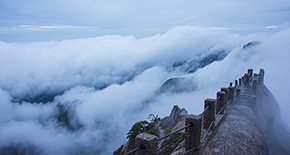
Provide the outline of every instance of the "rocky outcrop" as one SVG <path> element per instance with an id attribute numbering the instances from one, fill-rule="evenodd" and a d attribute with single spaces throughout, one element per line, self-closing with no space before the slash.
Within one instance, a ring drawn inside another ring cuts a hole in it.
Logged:
<path id="1" fill-rule="evenodd" d="M 129 138 L 125 144 L 120 146 L 116 151 L 114 151 L 113 155 L 117 155 L 125 153 L 130 151 L 134 149 L 135 147 L 135 139 L 130 140 Z"/>
<path id="2" fill-rule="evenodd" d="M 269 154 L 290 154 L 290 150 L 289 146 L 290 142 L 289 128 L 282 118 L 280 108 L 278 103 L 275 98 L 270 91 L 265 85 L 260 85 L 257 90 L 257 101 L 255 114 L 259 117 L 260 122 L 264 128 L 263 132 L 265 136 L 267 143 Z"/>
<path id="3" fill-rule="evenodd" d="M 185 127 L 185 119 L 183 118 L 172 130 L 172 132 L 174 132 L 184 127 Z M 184 131 L 185 133 L 185 128 L 184 130 L 179 131 L 183 133 Z"/>
<path id="4" fill-rule="evenodd" d="M 249 42 L 247 44 L 243 45 L 244 46 L 241 48 L 245 50 L 258 45 L 261 44 L 259 41 L 253 41 Z"/>
<path id="5" fill-rule="evenodd" d="M 188 115 L 188 114 L 187 110 L 183 108 L 184 109 L 181 109 L 177 106 L 179 105 L 175 105 L 173 108 L 169 117 L 170 123 L 173 127 L 174 126 L 179 122 L 186 116 Z"/>
<path id="6" fill-rule="evenodd" d="M 122 146 L 120 147 L 115 151 L 114 150 L 113 155 L 117 155 L 121 154 L 122 150 L 124 147 L 124 145 L 120 145 Z"/>
<path id="7" fill-rule="evenodd" d="M 160 132 L 159 131 L 159 135 L 160 137 L 165 136 L 165 129 L 168 128 L 173 128 L 181 121 L 182 121 L 183 118 L 188 115 L 188 114 L 187 110 L 183 108 L 184 109 L 180 109 L 177 105 L 175 105 L 172 110 L 170 114 L 171 115 L 162 119 L 161 120 L 161 121 L 156 124 L 156 125 Z"/>
<path id="8" fill-rule="evenodd" d="M 174 78 L 170 78 L 163 83 L 158 93 L 176 93 L 187 92 L 194 91 L 197 87 L 198 86 L 194 85 L 190 79 L 187 79 L 183 77 L 172 77 Z"/>

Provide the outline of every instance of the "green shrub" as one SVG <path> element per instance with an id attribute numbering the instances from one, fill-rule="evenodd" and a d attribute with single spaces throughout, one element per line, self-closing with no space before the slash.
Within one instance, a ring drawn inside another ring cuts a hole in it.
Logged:
<path id="1" fill-rule="evenodd" d="M 134 124 L 131 129 L 127 134 L 127 138 L 131 140 L 134 139 L 135 139 L 135 138 L 138 134 L 143 133 L 147 130 L 147 127 L 149 123 L 145 120 L 143 121 L 141 121 Z"/>
<path id="2" fill-rule="evenodd" d="M 157 136 L 157 134 L 158 130 L 156 128 L 152 128 L 148 130 L 147 129 L 146 133 L 151 134 Z"/>
<path id="3" fill-rule="evenodd" d="M 181 145 L 175 150 L 177 151 L 185 147 L 184 143 L 183 145 Z"/>
<path id="4" fill-rule="evenodd" d="M 125 149 L 118 154 L 119 155 L 123 155 L 125 153 Z M 124 146 L 123 144 L 121 147 L 121 151 L 124 147 Z"/>
<path id="5" fill-rule="evenodd" d="M 179 140 L 181 137 L 182 133 L 181 132 L 177 132 L 179 133 L 176 133 L 170 136 L 166 139 L 164 141 L 162 145 L 162 146 L 164 149 L 159 152 L 159 155 L 166 155 L 171 154 L 176 147 L 180 144 Z M 170 128 L 168 128 L 168 131 L 173 130 Z"/>
<path id="6" fill-rule="evenodd" d="M 180 138 L 178 140 L 179 144 L 180 143 L 184 140 L 185 136 L 185 133 L 181 133 Z"/>
<path id="7" fill-rule="evenodd" d="M 118 155 L 122 155 L 126 152 L 125 151 L 126 150 L 121 151 Z"/>
<path id="8" fill-rule="evenodd" d="M 167 135 L 171 133 L 173 128 L 166 128 L 165 133 L 166 131 L 166 135 Z"/>

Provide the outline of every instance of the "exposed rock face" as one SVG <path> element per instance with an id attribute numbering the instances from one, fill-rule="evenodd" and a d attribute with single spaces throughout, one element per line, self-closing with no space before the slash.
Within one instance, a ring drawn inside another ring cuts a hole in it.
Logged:
<path id="1" fill-rule="evenodd" d="M 268 153 L 267 145 L 263 135 L 259 127 L 258 119 L 256 118 L 252 109 L 246 106 L 238 105 L 234 105 L 228 112 L 226 117 L 225 117 L 224 121 L 216 131 L 206 147 L 202 154 L 209 154 L 213 155 L 222 154 L 260 154 L 267 155 Z"/>
<path id="2" fill-rule="evenodd" d="M 265 85 L 260 85 L 257 90 L 257 99 L 256 110 L 255 112 L 258 117 L 260 122 L 264 127 L 264 134 L 267 142 L 269 153 L 270 154 L 290 154 L 290 150 L 289 146 L 290 142 L 290 136 L 288 130 L 289 132 L 289 128 L 287 125 L 281 117 L 281 113 L 279 105 L 275 98 L 269 90 Z M 270 117 L 272 120 L 272 122 L 269 121 Z"/>
<path id="3" fill-rule="evenodd" d="M 216 61 L 219 61 L 224 59 L 230 51 L 225 49 L 216 49 L 212 47 L 211 47 L 208 49 L 198 54 L 198 56 L 197 56 L 185 61 L 180 61 L 175 63 L 170 67 L 166 68 L 169 70 L 177 70 L 182 72 L 191 73 L 195 72 L 195 71 L 208 65 Z"/>
<path id="4" fill-rule="evenodd" d="M 258 45 L 261 43 L 258 41 L 252 41 L 250 42 L 249 42 L 242 47 L 242 49 L 246 49 L 245 50 Z"/>
<path id="5" fill-rule="evenodd" d="M 175 105 L 172 110 L 170 116 L 166 117 L 162 119 L 161 120 L 157 125 L 158 128 L 160 132 L 159 135 L 161 137 L 165 135 L 165 129 L 168 128 L 172 128 L 176 126 L 180 121 L 182 121 L 183 118 L 188 115 L 188 114 L 187 110 L 183 108 L 184 109 L 180 109 L 177 105 Z"/>
<path id="6" fill-rule="evenodd" d="M 119 155 L 121 153 L 124 146 L 123 144 L 121 147 L 120 147 L 115 151 L 114 151 L 113 155 Z"/>
<path id="7" fill-rule="evenodd" d="M 172 130 L 172 132 L 174 132 L 184 127 L 185 127 L 185 118 L 183 118 L 182 121 L 179 122 Z M 185 132 L 185 128 L 184 130 L 179 131 L 181 132 Z"/>
<path id="8" fill-rule="evenodd" d="M 188 92 L 193 91 L 198 87 L 192 83 L 192 81 L 183 77 L 174 77 L 165 81 L 161 87 L 159 93 L 175 93 Z"/>
<path id="9" fill-rule="evenodd" d="M 115 151 L 114 151 L 113 155 L 118 155 L 122 153 L 120 152 L 124 153 L 128 152 L 134 149 L 135 147 L 135 139 L 131 140 L 127 140 L 127 142 L 123 145 L 122 145 Z"/>
<path id="10" fill-rule="evenodd" d="M 124 148 L 125 152 L 128 152 L 134 149 L 135 147 L 135 139 L 131 139 L 133 140 L 128 140 Z"/>
<path id="11" fill-rule="evenodd" d="M 174 126 L 179 122 L 186 116 L 188 115 L 188 114 L 187 110 L 183 108 L 184 109 L 180 109 L 177 105 L 175 105 L 172 110 L 169 119 L 170 117 L 170 122 L 172 126 Z"/>

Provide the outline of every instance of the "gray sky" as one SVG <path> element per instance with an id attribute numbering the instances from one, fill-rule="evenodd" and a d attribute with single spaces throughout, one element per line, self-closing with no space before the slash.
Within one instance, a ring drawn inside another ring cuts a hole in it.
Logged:
<path id="1" fill-rule="evenodd" d="M 253 68 L 256 74 L 260 68 L 265 68 L 265 83 L 280 104 L 282 117 L 290 127 L 289 99 L 288 98 L 290 90 L 289 53 L 290 27 L 289 19 L 290 7 L 289 0 L 231 0 L 176 1 L 150 0 L 137 2 L 133 1 L 114 1 L 99 2 L 95 0 L 62 0 L 41 0 L 0 0 L 0 143 L 0 147 L 18 144 L 28 147 L 34 146 L 43 154 L 76 154 L 81 153 L 94 154 L 98 151 L 104 151 L 98 154 L 110 154 L 126 141 L 126 134 L 134 123 L 148 118 L 148 114 L 152 113 L 163 117 L 169 115 L 172 108 L 176 104 L 188 110 L 190 114 L 199 114 L 203 109 L 204 98 L 215 98 L 217 92 L 221 86 L 227 86 L 230 82 L 242 76 L 249 68 Z M 219 51 L 229 51 L 227 57 L 203 68 L 192 74 L 170 70 L 168 67 L 177 62 L 181 62 Z M 188 93 L 156 95 L 155 93 L 166 79 L 177 76 L 187 78 L 197 85 L 198 90 Z M 59 103 L 69 110 L 69 120 L 73 126 L 84 125 L 80 130 L 70 131 L 55 119 L 59 113 Z M 52 102 L 35 104 L 28 102 L 15 104 L 13 99 L 31 98 L 40 96 L 44 94 L 59 94 Z M 261 44 L 245 50 L 240 48 L 250 41 L 260 41 Z M 111 85 L 102 90 L 96 90 L 95 87 L 107 85 Z M 136 73 L 134 79 L 128 81 L 131 74 Z M 127 81 L 122 84 L 115 84 L 119 81 Z M 23 42 L 38 42 L 36 43 L 21 43 Z"/>
<path id="2" fill-rule="evenodd" d="M 277 31 L 278 28 L 289 27 L 290 15 L 290 0 L 205 0 L 201 1 L 191 0 L 176 1 L 170 0 L 157 0 L 137 1 L 129 0 L 117 1 L 111 0 L 107 1 L 91 0 L 27 0 L 0 0 L 0 40 L 6 42 L 27 42 L 44 41 L 85 38 L 106 35 L 132 35 L 138 38 L 148 37 L 157 34 L 162 34 L 173 27 L 185 25 L 212 28 L 217 28 L 228 29 L 231 31 L 246 34 L 256 32 Z"/>

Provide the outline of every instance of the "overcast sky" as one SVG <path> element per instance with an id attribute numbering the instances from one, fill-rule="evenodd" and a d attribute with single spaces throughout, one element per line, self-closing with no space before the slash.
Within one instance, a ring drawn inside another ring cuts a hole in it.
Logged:
<path id="1" fill-rule="evenodd" d="M 184 0 L 180 1 L 168 0 L 153 0 L 141 1 L 125 0 L 119 1 L 109 0 L 105 1 L 95 0 L 24 0 L 0 0 L 0 40 L 6 42 L 17 42 L 56 41 L 67 39 L 73 39 L 102 36 L 103 35 L 132 35 L 138 38 L 148 37 L 157 34 L 162 34 L 173 27 L 186 25 L 211 28 L 228 29 L 234 32 L 246 34 L 256 32 L 277 31 L 278 28 L 289 27 L 290 13 L 290 4 L 289 0 L 202 0 Z"/>
<path id="2" fill-rule="evenodd" d="M 289 99 L 290 85 L 289 58 L 290 22 L 290 0 L 184 0 L 180 1 L 166 0 L 154 0 L 141 1 L 125 0 L 119 1 L 77 0 L 0 0 L 0 149 L 7 146 L 16 146 L 27 148 L 33 147 L 42 154 L 110 154 L 126 141 L 126 134 L 135 122 L 149 118 L 148 114 L 152 113 L 163 117 L 169 115 L 173 105 L 177 104 L 182 108 L 186 108 L 190 114 L 199 114 L 203 109 L 204 98 L 215 98 L 217 92 L 220 88 L 241 77 L 249 68 L 253 68 L 256 74 L 260 68 L 265 68 L 265 83 L 279 102 L 283 118 L 290 127 Z M 168 67 L 179 62 L 198 59 L 220 51 L 224 51 L 229 54 L 221 61 L 215 62 L 190 74 Z M 195 91 L 176 94 L 155 94 L 160 88 L 165 80 L 171 77 L 183 77 L 190 81 L 198 87 Z M 72 131 L 58 119 L 62 114 L 60 104 L 68 113 L 68 122 L 77 130 Z M 42 97 L 48 95 L 57 95 L 51 102 L 34 104 L 36 97 Z M 241 48 L 250 41 L 259 41 L 260 44 L 247 49 Z M 101 90 L 97 89 L 105 86 L 109 86 Z M 26 103 L 24 99 L 33 99 Z M 15 104 L 18 100 L 22 104 Z"/>

